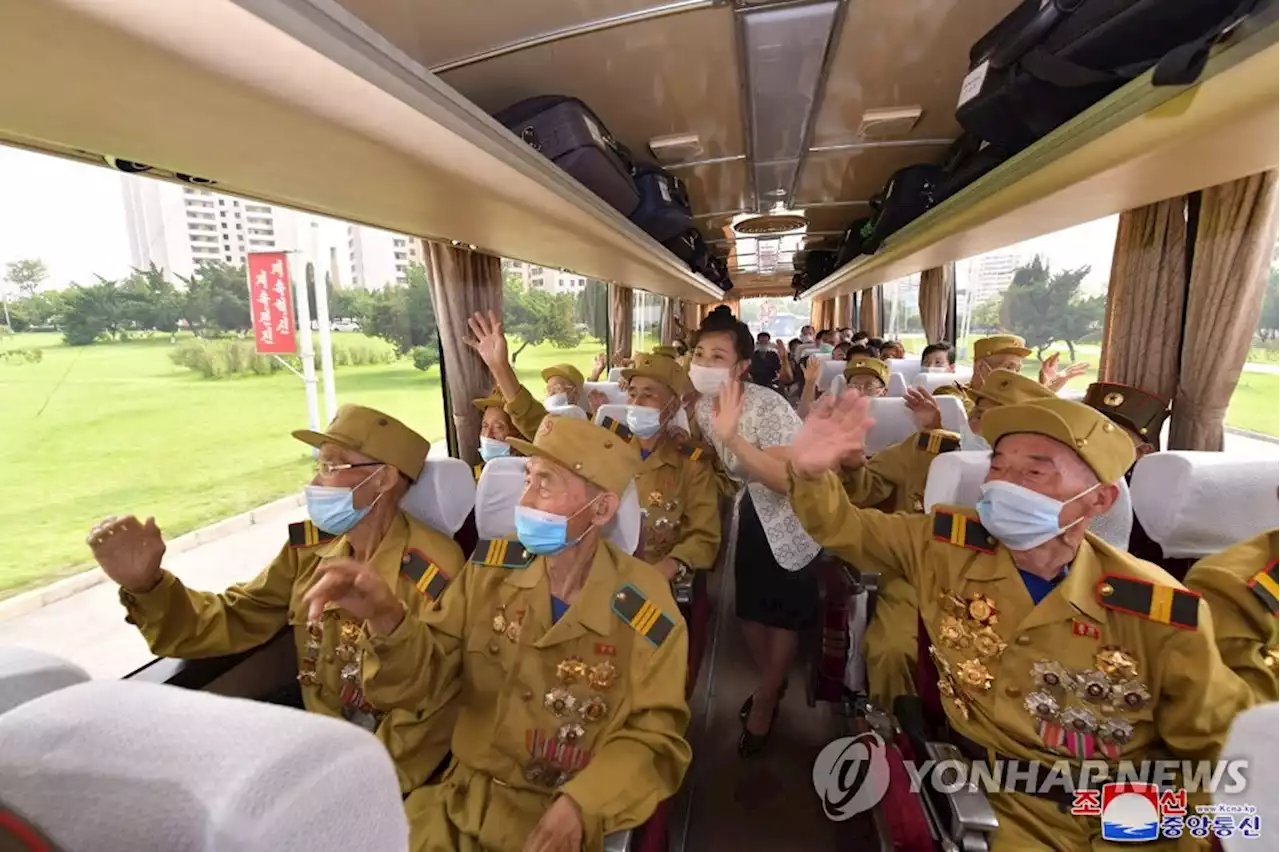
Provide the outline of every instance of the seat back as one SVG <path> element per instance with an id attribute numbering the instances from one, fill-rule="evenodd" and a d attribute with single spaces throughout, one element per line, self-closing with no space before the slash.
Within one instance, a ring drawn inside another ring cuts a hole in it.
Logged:
<path id="1" fill-rule="evenodd" d="M 819 375 L 818 388 L 823 389 L 829 388 L 832 380 L 838 376 L 842 376 L 848 362 L 828 359 L 822 362 Z"/>
<path id="2" fill-rule="evenodd" d="M 169 686 L 128 681 L 99 680 L 60 689 L 0 715 L 0 800 L 20 813 L 64 852 L 129 852 L 171 850 L 191 852 L 345 852 L 352 849 L 408 850 L 408 829 L 395 768 L 383 743 L 362 729 L 342 720 L 284 707 Z"/>
<path id="3" fill-rule="evenodd" d="M 961 452 L 940 454 L 930 466 L 923 503 L 927 513 L 936 505 L 975 506 L 980 497 L 980 488 L 986 478 L 990 463 L 990 454 L 985 451 Z M 1121 550 L 1127 550 L 1132 527 L 1133 507 L 1128 486 L 1123 479 L 1118 482 L 1120 494 L 1113 506 L 1105 513 L 1092 521 L 1089 531 L 1108 544 Z"/>
<path id="4" fill-rule="evenodd" d="M 1222 840 L 1223 852 L 1245 852 L 1249 850 L 1274 849 L 1280 844 L 1280 828 L 1276 825 L 1280 815 L 1277 810 L 1280 776 L 1276 761 L 1270 757 L 1276 753 L 1280 729 L 1280 704 L 1272 702 L 1255 706 L 1240 713 L 1232 723 L 1220 757 L 1222 762 L 1243 761 L 1244 785 L 1225 784 L 1214 796 L 1214 804 L 1235 807 L 1237 813 L 1245 814 L 1250 806 L 1256 809 L 1261 837 L 1247 838 L 1238 830 Z"/>
<path id="5" fill-rule="evenodd" d="M 1139 461 L 1132 476 L 1133 509 L 1144 530 L 1169 559 L 1195 559 L 1214 553 L 1275 527 L 1277 514 L 1277 488 L 1280 484 L 1276 459 L 1215 452 L 1168 451 L 1150 454 Z"/>
<path id="6" fill-rule="evenodd" d="M 475 480 L 470 466 L 457 458 L 429 459 L 424 466 L 423 472 L 402 498 L 400 506 L 407 514 L 429 527 L 452 537 L 458 532 L 475 506 Z"/>
<path id="7" fill-rule="evenodd" d="M 955 372 L 945 373 L 933 373 L 919 372 L 912 382 L 915 386 L 920 387 L 932 393 L 941 387 L 951 384 L 968 382 L 972 377 L 972 370 L 968 368 L 962 368 L 958 367 Z"/>
<path id="8" fill-rule="evenodd" d="M 626 404 L 618 405 L 611 404 L 602 406 L 595 412 L 594 421 L 598 426 L 607 417 L 624 424 L 626 423 Z M 684 408 L 680 408 L 672 419 L 672 425 L 688 434 L 691 434 L 689 418 Z"/>
<path id="9" fill-rule="evenodd" d="M 495 458 L 485 465 L 476 487 L 475 516 L 477 533 L 480 539 L 516 539 L 514 511 L 524 490 L 526 458 L 516 457 Z M 641 522 L 640 508 L 634 482 L 622 496 L 617 514 L 604 530 L 606 537 L 618 547 L 631 554 L 635 553 L 639 545 Z"/>
<path id="10" fill-rule="evenodd" d="M 558 406 L 546 408 L 548 415 L 566 417 L 572 419 L 585 420 L 589 419 L 584 409 L 577 405 L 569 405 L 567 406 Z"/>
<path id="11" fill-rule="evenodd" d="M 2 646 L 0 650 L 0 714 L 48 693 L 90 680 L 88 673 L 78 666 L 59 657 L 37 650 L 15 646 Z"/>
<path id="12" fill-rule="evenodd" d="M 921 371 L 921 363 L 918 358 L 912 359 L 907 359 L 885 359 L 885 363 L 889 366 L 891 374 L 898 374 L 902 375 L 905 382 L 910 384 Z"/>
<path id="13" fill-rule="evenodd" d="M 623 372 L 625 368 L 621 367 L 612 367 L 608 374 L 608 382 L 616 384 L 623 379 Z"/>
<path id="14" fill-rule="evenodd" d="M 905 390 L 908 385 L 906 378 L 902 373 L 890 373 L 887 389 L 887 396 L 894 398 L 902 398 L 905 394 Z"/>
<path id="15" fill-rule="evenodd" d="M 867 436 L 866 449 L 872 453 L 880 451 L 907 438 L 918 430 L 914 417 L 903 399 L 888 397 L 871 399 L 870 415 L 875 422 Z M 945 396 L 937 399 L 942 417 L 942 428 L 961 434 L 965 423 L 964 405 L 958 398 Z"/>
<path id="16" fill-rule="evenodd" d="M 627 393 L 619 387 L 616 381 L 610 382 L 586 382 L 584 385 L 584 394 L 588 394 L 594 391 L 602 393 L 610 404 L 621 405 L 625 405 L 627 401 Z"/>

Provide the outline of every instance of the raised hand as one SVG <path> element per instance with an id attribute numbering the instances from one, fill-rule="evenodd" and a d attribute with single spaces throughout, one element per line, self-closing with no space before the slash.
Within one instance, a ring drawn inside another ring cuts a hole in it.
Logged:
<path id="1" fill-rule="evenodd" d="M 92 529 L 86 540 L 96 561 L 109 578 L 128 591 L 140 594 L 154 588 L 161 578 L 161 564 L 166 548 L 162 535 L 153 518 L 148 518 L 144 524 L 132 515 L 124 517 L 108 517 Z"/>
<path id="2" fill-rule="evenodd" d="M 930 393 L 922 388 L 915 386 L 910 386 L 905 390 L 903 398 L 907 408 L 911 411 L 918 430 L 924 432 L 942 428 L 942 421 L 940 407 L 935 397 Z"/>
<path id="3" fill-rule="evenodd" d="M 722 443 L 727 444 L 738 435 L 745 394 L 741 380 L 731 380 L 726 382 L 713 404 L 712 430 Z"/>
<path id="4" fill-rule="evenodd" d="M 481 312 L 475 312 L 468 321 L 468 326 L 473 337 L 465 341 L 482 359 L 490 368 L 508 363 L 508 347 L 501 320 L 495 312 L 490 311 L 487 315 Z"/>
<path id="5" fill-rule="evenodd" d="M 316 579 L 303 598 L 310 620 L 320 619 L 327 605 L 332 604 L 340 607 L 358 619 L 368 621 L 375 633 L 386 635 L 393 631 L 403 618 L 406 610 L 393 591 L 369 564 L 346 558 L 323 560 L 316 570 Z"/>
<path id="6" fill-rule="evenodd" d="M 1059 370 L 1058 366 L 1061 354 L 1055 352 L 1042 362 L 1039 378 L 1041 384 L 1056 393 L 1060 391 L 1072 380 L 1086 374 L 1092 366 L 1086 362 L 1073 362 L 1064 370 Z"/>
<path id="7" fill-rule="evenodd" d="M 806 362 L 803 369 L 803 373 L 806 385 L 816 385 L 820 377 L 823 361 L 810 357 Z"/>
<path id="8" fill-rule="evenodd" d="M 596 390 L 591 390 L 587 395 L 588 409 L 588 413 L 593 415 L 602 406 L 608 404 L 608 397 L 602 391 Z"/>
<path id="9" fill-rule="evenodd" d="M 845 459 L 851 459 L 864 452 L 866 436 L 874 422 L 869 416 L 870 400 L 853 388 L 838 397 L 834 394 L 826 394 L 814 407 L 797 434 L 791 448 L 790 460 L 795 470 L 804 475 L 815 476 L 823 472 L 837 469 Z"/>

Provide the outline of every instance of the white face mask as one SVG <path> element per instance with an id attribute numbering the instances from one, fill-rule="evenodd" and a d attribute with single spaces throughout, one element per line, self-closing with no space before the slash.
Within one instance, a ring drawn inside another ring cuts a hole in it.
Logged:
<path id="1" fill-rule="evenodd" d="M 713 397 L 718 395 L 721 390 L 730 378 L 730 370 L 726 367 L 707 367 L 694 364 L 689 367 L 689 376 L 694 387 L 700 394 Z"/>
<path id="2" fill-rule="evenodd" d="M 547 396 L 544 400 L 544 407 L 548 409 L 568 407 L 569 403 L 567 394 L 560 393 Z"/>
<path id="3" fill-rule="evenodd" d="M 966 425 L 961 437 L 961 451 L 985 451 L 989 452 L 991 448 L 990 444 L 980 435 L 973 432 L 967 424 Z"/>
<path id="4" fill-rule="evenodd" d="M 628 428 L 638 437 L 644 439 L 652 438 L 660 432 L 662 427 L 661 418 L 662 410 L 639 406 L 629 405 L 626 408 L 626 419 Z"/>
<path id="5" fill-rule="evenodd" d="M 1069 500 L 1061 501 L 1019 485 L 1005 481 L 984 482 L 977 508 L 982 527 L 1011 550 L 1023 551 L 1031 550 L 1044 544 L 1085 520 L 1084 516 L 1065 526 L 1060 526 L 1060 516 L 1065 505 L 1096 490 L 1100 484 L 1092 486 Z"/>

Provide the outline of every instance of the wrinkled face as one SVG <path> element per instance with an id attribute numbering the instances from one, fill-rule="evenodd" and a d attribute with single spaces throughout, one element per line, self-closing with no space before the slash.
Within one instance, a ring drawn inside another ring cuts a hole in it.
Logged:
<path id="1" fill-rule="evenodd" d="M 857 390 L 861 395 L 874 398 L 883 396 L 886 392 L 886 388 L 884 384 L 878 377 L 866 374 L 858 373 L 850 377 L 847 381 L 848 388 Z"/>
<path id="2" fill-rule="evenodd" d="M 725 332 L 702 333 L 694 350 L 692 363 L 702 367 L 719 368 L 729 368 L 731 378 L 737 378 L 743 375 L 750 365 L 750 361 L 738 359 L 733 334 Z"/>
<path id="3" fill-rule="evenodd" d="M 968 424 L 972 433 L 976 435 L 981 435 L 981 426 L 983 414 L 987 411 L 998 406 L 998 404 L 991 400 L 984 397 L 978 397 L 968 418 Z"/>
<path id="4" fill-rule="evenodd" d="M 1009 482 L 1066 503 L 1059 518 L 1059 526 L 1066 526 L 1082 518 L 1092 518 L 1105 512 L 1113 504 L 1118 492 L 1114 484 L 1083 494 L 1090 488 L 1098 484 L 1097 476 L 1074 451 L 1056 440 L 1037 434 L 1011 434 L 1000 438 L 993 451 L 987 482 L 1002 481 Z"/>
<path id="5" fill-rule="evenodd" d="M 902 359 L 905 355 L 905 350 L 901 345 L 894 343 L 886 346 L 882 348 L 881 353 L 883 359 Z"/>
<path id="6" fill-rule="evenodd" d="M 935 350 L 922 357 L 922 369 L 941 368 L 946 369 L 950 372 L 954 372 L 954 365 L 950 364 L 947 352 L 943 351 Z"/>
<path id="7" fill-rule="evenodd" d="M 663 425 L 680 406 L 674 393 L 667 386 L 652 378 L 638 376 L 633 378 L 627 390 L 629 405 L 657 409 L 663 413 Z"/>
<path id="8" fill-rule="evenodd" d="M 513 436 L 514 432 L 513 424 L 504 409 L 496 407 L 489 407 L 484 410 L 481 423 L 480 434 L 484 437 L 500 441 L 504 441 Z"/>
<path id="9" fill-rule="evenodd" d="M 839 343 L 834 348 L 832 354 L 832 360 L 847 360 L 850 346 L 848 343 Z"/>
<path id="10" fill-rule="evenodd" d="M 333 443 L 324 443 L 320 449 L 316 464 L 316 473 L 311 481 L 312 485 L 353 489 L 355 508 L 360 509 L 371 505 L 381 492 L 392 490 L 398 477 L 397 471 L 393 468 L 357 452 Z"/>
<path id="11" fill-rule="evenodd" d="M 577 404 L 579 388 L 568 379 L 558 376 L 553 376 L 546 382 L 546 393 L 548 397 L 560 394 L 565 394 L 570 405 Z"/>
<path id="12" fill-rule="evenodd" d="M 979 360 L 975 363 L 972 383 L 974 387 L 981 387 L 981 383 L 993 370 L 1004 369 L 1016 373 L 1020 372 L 1024 358 L 1009 354 L 995 354 Z"/>
<path id="13" fill-rule="evenodd" d="M 618 506 L 618 498 L 593 487 L 584 479 L 560 465 L 540 457 L 532 457 L 526 466 L 524 491 L 519 501 L 520 505 L 568 518 L 567 537 L 571 542 L 580 537 L 592 526 L 602 526 L 611 520 Z"/>

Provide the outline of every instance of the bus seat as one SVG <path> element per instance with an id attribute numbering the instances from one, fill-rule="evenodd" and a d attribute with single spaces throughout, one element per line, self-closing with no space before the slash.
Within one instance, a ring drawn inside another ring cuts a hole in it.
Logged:
<path id="1" fill-rule="evenodd" d="M 819 378 L 817 387 L 821 389 L 829 388 L 833 379 L 838 376 L 842 376 L 847 365 L 845 361 L 829 360 L 825 360 L 820 367 Z"/>
<path id="2" fill-rule="evenodd" d="M 955 372 L 924 373 L 926 372 L 919 372 L 912 382 L 914 386 L 923 388 L 931 393 L 935 392 L 939 388 L 951 384 L 968 382 L 972 377 L 972 370 L 968 368 L 957 368 Z"/>
<path id="3" fill-rule="evenodd" d="M 623 377 L 623 372 L 625 368 L 621 367 L 612 367 L 608 374 L 608 382 L 612 383 L 616 386 L 618 382 L 622 381 Z"/>
<path id="4" fill-rule="evenodd" d="M 980 488 L 986 477 L 990 462 L 990 454 L 986 451 L 963 451 L 943 454 L 937 457 L 930 466 L 924 499 L 924 508 L 927 513 L 936 505 L 975 506 L 980 496 Z M 1127 550 L 1133 523 L 1133 502 L 1127 483 L 1122 479 L 1117 483 L 1121 493 L 1110 510 L 1092 521 L 1089 531 L 1111 546 L 1121 550 Z"/>
<path id="5" fill-rule="evenodd" d="M 567 417 L 571 419 L 586 420 L 588 419 L 586 412 L 583 408 L 577 405 L 569 405 L 567 406 L 558 406 L 547 409 L 548 415 Z"/>
<path id="6" fill-rule="evenodd" d="M 1280 704 L 1272 702 L 1255 706 L 1239 714 L 1233 722 L 1220 757 L 1222 761 L 1243 760 L 1248 766 L 1243 770 L 1246 783 L 1242 785 L 1225 784 L 1214 797 L 1215 804 L 1236 807 L 1238 813 L 1244 813 L 1249 806 L 1256 807 L 1262 837 L 1246 838 L 1238 830 L 1222 840 L 1223 852 L 1243 852 L 1247 850 L 1274 849 L 1280 844 L 1280 828 L 1276 827 L 1280 815 L 1277 811 L 1279 782 L 1276 760 L 1256 759 L 1258 755 L 1275 755 L 1280 728 Z"/>
<path id="7" fill-rule="evenodd" d="M 1255 536 L 1276 526 L 1277 494 L 1280 478 L 1274 459 L 1215 452 L 1167 451 L 1149 454 L 1137 463 L 1132 478 L 1133 508 L 1139 522 L 1152 540 L 1159 545 L 1166 559 L 1198 559 Z"/>
<path id="8" fill-rule="evenodd" d="M 512 539 L 516 537 L 514 511 L 524 490 L 526 457 L 503 457 L 494 459 L 485 465 L 475 489 L 475 515 L 477 536 L 481 539 Z M 633 555 L 639 547 L 641 524 L 640 507 L 634 483 L 623 494 L 616 516 L 605 529 L 606 536 L 613 544 Z"/>
<path id="9" fill-rule="evenodd" d="M 125 681 L 98 680 L 55 691 L 0 716 L 0 799 L 23 815 L 64 852 L 135 852 L 139 850 L 242 850 L 248 852 L 342 852 L 355 848 L 404 852 L 408 847 L 408 830 L 395 769 L 382 742 L 358 727 L 323 715 L 166 686 Z"/>
<path id="10" fill-rule="evenodd" d="M 457 458 L 432 459 L 426 463 L 420 476 L 402 498 L 400 506 L 409 515 L 427 526 L 453 537 L 463 525 L 475 504 L 475 480 L 470 466 Z"/>
<path id="11" fill-rule="evenodd" d="M 882 397 L 871 400 L 870 415 L 875 422 L 867 437 L 866 448 L 869 453 L 878 452 L 906 439 L 917 432 L 918 428 L 911 411 L 902 399 Z M 943 423 L 942 428 L 961 434 L 965 421 L 964 405 L 958 398 L 944 396 L 937 398 Z"/>
<path id="12" fill-rule="evenodd" d="M 913 382 L 916 376 L 922 372 L 920 359 L 916 358 L 912 359 L 885 359 L 885 362 L 889 367 L 891 374 L 897 374 L 902 375 L 905 382 L 909 383 Z"/>
<path id="13" fill-rule="evenodd" d="M 609 404 L 618 405 L 625 405 L 627 401 L 627 393 L 618 386 L 617 382 L 586 382 L 584 385 L 584 393 L 588 394 L 594 391 L 604 394 Z"/>
<path id="14" fill-rule="evenodd" d="M 90 680 L 89 675 L 80 667 L 64 659 L 38 650 L 15 646 L 2 646 L 0 650 L 0 714 L 48 693 Z"/>
<path id="15" fill-rule="evenodd" d="M 627 404 L 611 404 L 600 406 L 595 413 L 594 421 L 597 425 L 601 424 L 606 417 L 625 424 Z M 690 423 L 687 412 L 681 407 L 672 418 L 671 425 L 684 431 L 686 435 L 691 434 Z"/>
<path id="16" fill-rule="evenodd" d="M 890 373 L 886 396 L 892 398 L 900 398 L 904 396 L 908 383 L 904 375 L 900 373 Z"/>
<path id="17" fill-rule="evenodd" d="M 833 377 L 827 387 L 827 392 L 834 394 L 838 397 L 844 394 L 848 386 L 847 381 L 842 373 Z"/>

